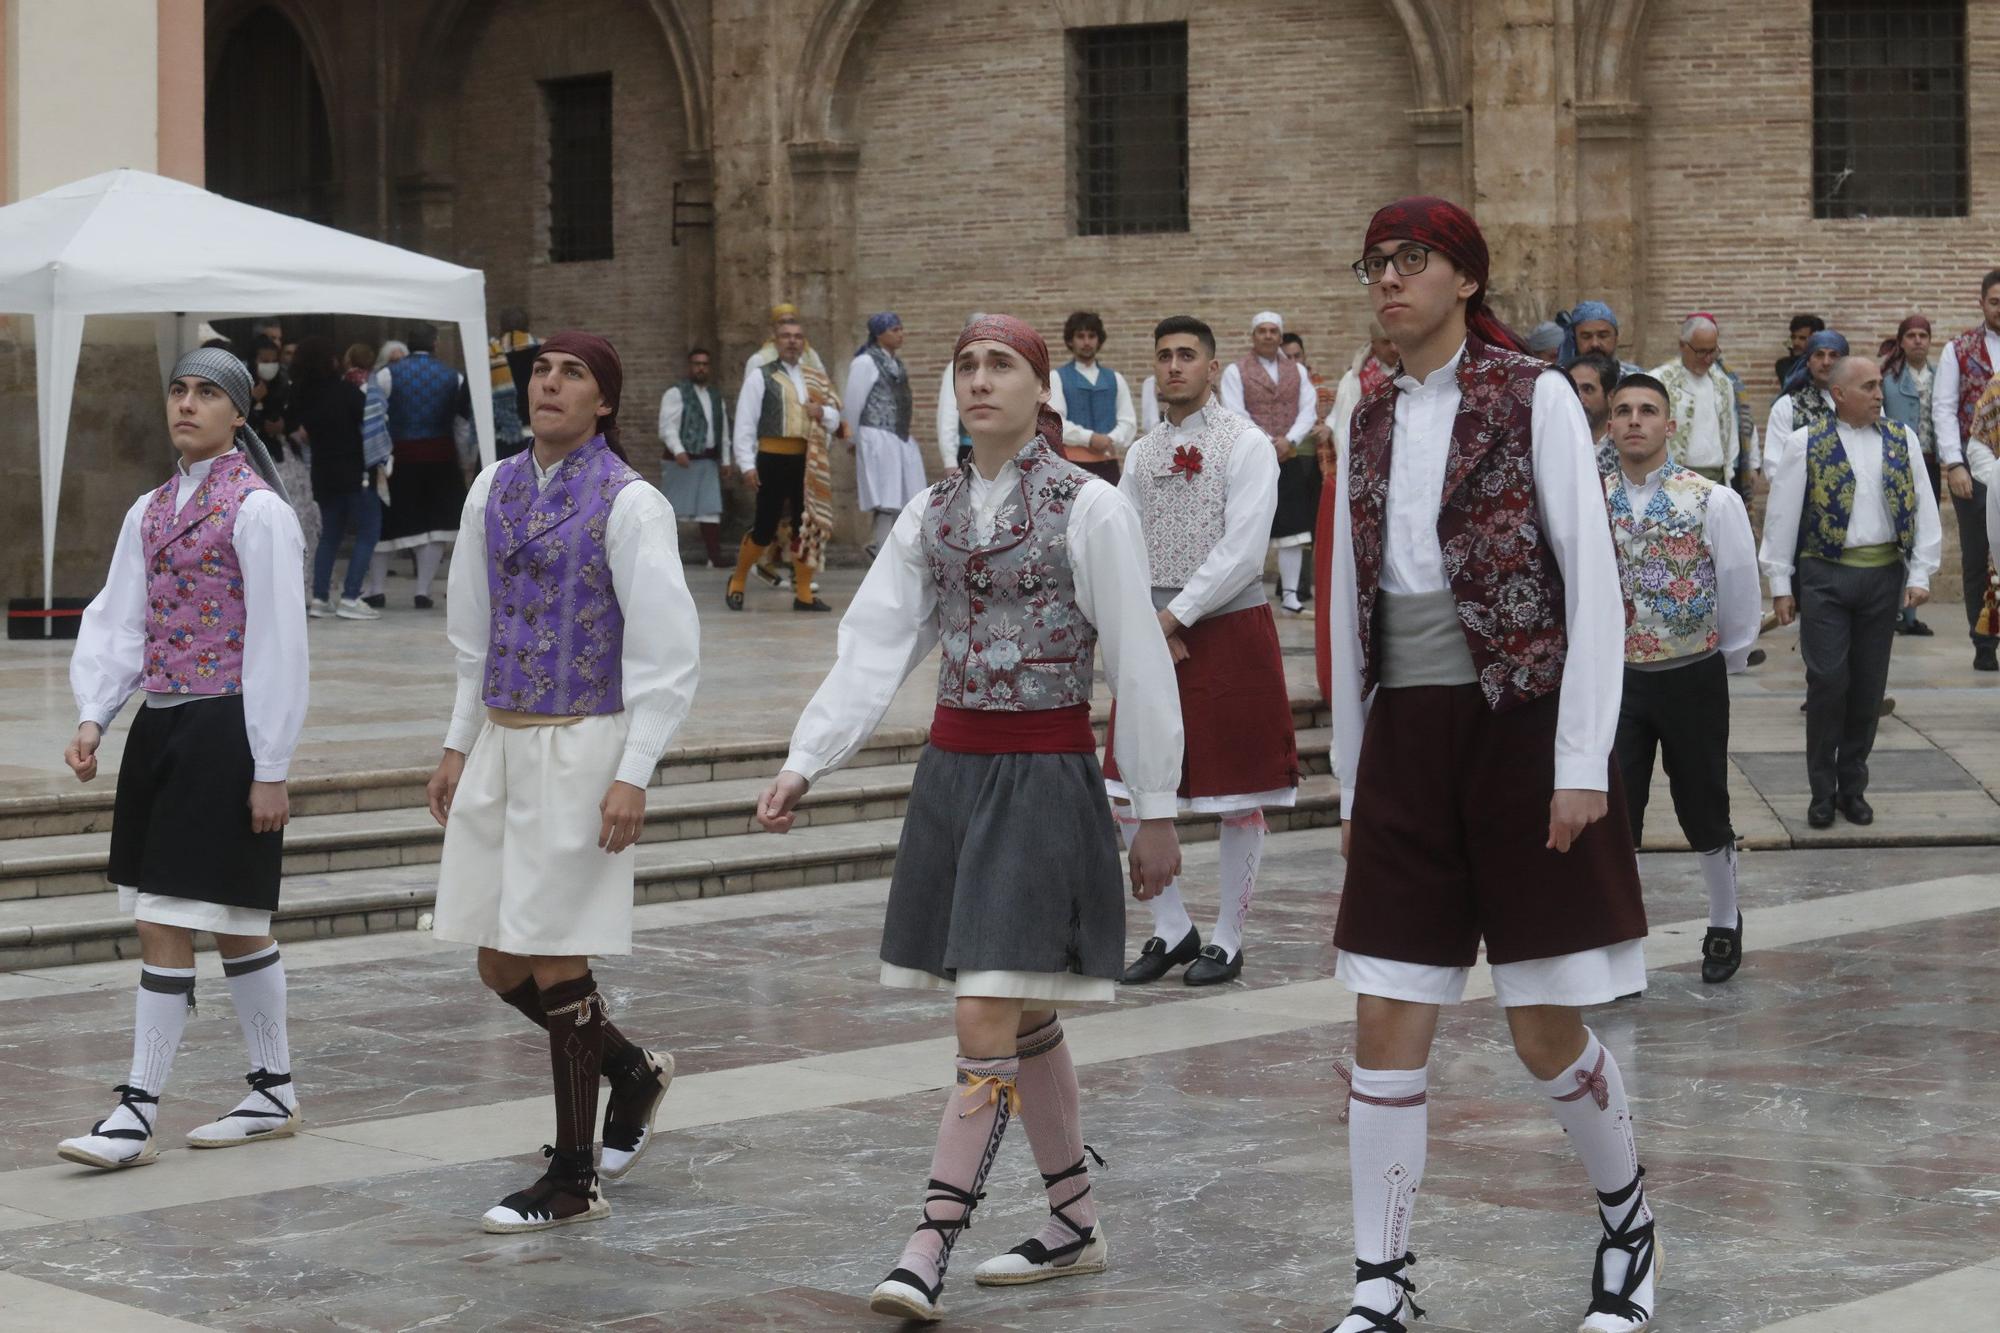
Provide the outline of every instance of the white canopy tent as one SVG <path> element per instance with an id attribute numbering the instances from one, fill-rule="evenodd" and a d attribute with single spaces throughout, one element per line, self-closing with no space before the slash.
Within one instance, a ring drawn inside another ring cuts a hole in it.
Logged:
<path id="1" fill-rule="evenodd" d="M 235 202 L 182 182 L 134 170 L 118 170 L 87 178 L 0 209 L 0 312 L 33 316 L 36 351 L 45 607 L 52 603 L 56 526 L 73 391 L 87 315 L 153 314 L 163 382 L 202 320 L 288 312 L 333 313 L 456 323 L 468 362 L 480 455 L 489 465 L 496 456 L 490 398 L 478 376 L 487 343 L 483 273 L 320 225 Z"/>

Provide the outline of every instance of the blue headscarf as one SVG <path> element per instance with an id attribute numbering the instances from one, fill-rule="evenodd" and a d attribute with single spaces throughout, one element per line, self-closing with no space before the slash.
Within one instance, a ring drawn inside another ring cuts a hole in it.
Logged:
<path id="1" fill-rule="evenodd" d="M 857 349 L 856 356 L 861 355 L 878 343 L 881 334 L 891 329 L 901 327 L 901 319 L 894 311 L 885 311 L 871 315 L 867 321 L 868 335 L 867 341 Z"/>
<path id="2" fill-rule="evenodd" d="M 1793 369 L 1784 382 L 1783 389 L 1786 394 L 1795 393 L 1810 383 L 1809 362 L 1815 351 L 1830 347 L 1840 358 L 1850 355 L 1849 343 L 1842 334 L 1832 330 L 1824 330 L 1811 336 Z"/>
<path id="3" fill-rule="evenodd" d="M 1566 368 L 1573 363 L 1579 354 L 1574 326 L 1584 322 L 1607 321 L 1615 330 L 1620 326 L 1616 314 L 1607 303 L 1596 300 L 1583 300 L 1567 313 L 1558 313 L 1554 321 L 1562 330 L 1562 341 L 1558 364 Z"/>

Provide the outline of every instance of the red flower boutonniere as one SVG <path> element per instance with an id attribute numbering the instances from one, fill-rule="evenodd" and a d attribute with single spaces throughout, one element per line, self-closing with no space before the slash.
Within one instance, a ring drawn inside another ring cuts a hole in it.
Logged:
<path id="1" fill-rule="evenodd" d="M 1175 448 L 1169 473 L 1182 476 L 1191 482 L 1203 469 L 1203 456 L 1199 446 L 1183 445 Z"/>

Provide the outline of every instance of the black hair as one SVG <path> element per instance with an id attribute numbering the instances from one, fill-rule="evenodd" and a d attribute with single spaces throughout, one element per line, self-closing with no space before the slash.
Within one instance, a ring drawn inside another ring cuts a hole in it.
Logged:
<path id="1" fill-rule="evenodd" d="M 1672 412 L 1672 399 L 1665 385 L 1652 375 L 1640 372 L 1622 376 L 1617 383 L 1617 391 L 1622 392 L 1628 389 L 1641 389 L 1654 393 L 1660 397 L 1668 412 Z"/>
<path id="2" fill-rule="evenodd" d="M 1188 334 L 1196 338 L 1212 360 L 1216 354 L 1216 342 L 1211 327 L 1204 322 L 1190 315 L 1176 315 L 1165 318 L 1156 325 L 1153 336 L 1156 344 L 1164 337 L 1176 334 Z"/>
<path id="3" fill-rule="evenodd" d="M 1305 346 L 1303 338 L 1296 333 L 1286 332 L 1281 337 L 1281 346 L 1296 345 L 1303 351 Z"/>
<path id="4" fill-rule="evenodd" d="M 1982 280 L 1981 289 L 1982 299 L 1996 284 L 2000 284 L 2000 267 L 1988 272 Z"/>
<path id="5" fill-rule="evenodd" d="M 1607 402 L 1611 394 L 1622 383 L 1620 362 L 1614 357 L 1599 350 L 1578 355 L 1571 363 L 1569 369 L 1584 366 L 1590 368 L 1596 373 Z"/>
<path id="6" fill-rule="evenodd" d="M 706 356 L 713 360 L 713 353 L 706 346 L 696 346 L 689 349 L 686 357 L 690 360 L 697 356 Z"/>
<path id="7" fill-rule="evenodd" d="M 435 354 L 438 338 L 438 330 L 435 325 L 427 322 L 418 322 L 410 325 L 403 339 L 411 353 L 428 353 Z"/>
<path id="8" fill-rule="evenodd" d="M 1826 322 L 1820 317 L 1809 312 L 1793 315 L 1789 327 L 1789 332 L 1795 334 L 1803 329 L 1816 334 L 1826 329 Z"/>
<path id="9" fill-rule="evenodd" d="M 1099 339 L 1100 348 L 1107 340 L 1107 334 L 1101 318 L 1095 311 L 1076 311 L 1069 315 L 1065 322 L 1063 332 L 1063 340 L 1066 346 L 1081 332 L 1091 332 Z"/>

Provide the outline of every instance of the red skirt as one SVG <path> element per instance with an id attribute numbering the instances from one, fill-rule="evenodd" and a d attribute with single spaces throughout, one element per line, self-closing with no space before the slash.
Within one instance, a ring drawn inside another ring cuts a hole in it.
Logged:
<path id="1" fill-rule="evenodd" d="M 1268 604 L 1200 621 L 1180 631 L 1191 655 L 1175 667 L 1185 735 L 1183 769 L 1177 795 L 1183 799 L 1248 795 L 1296 787 L 1300 775 L 1296 740 L 1279 641 Z M 1103 766 L 1106 779 L 1122 782 L 1115 760 L 1116 705 L 1114 701 Z"/>

